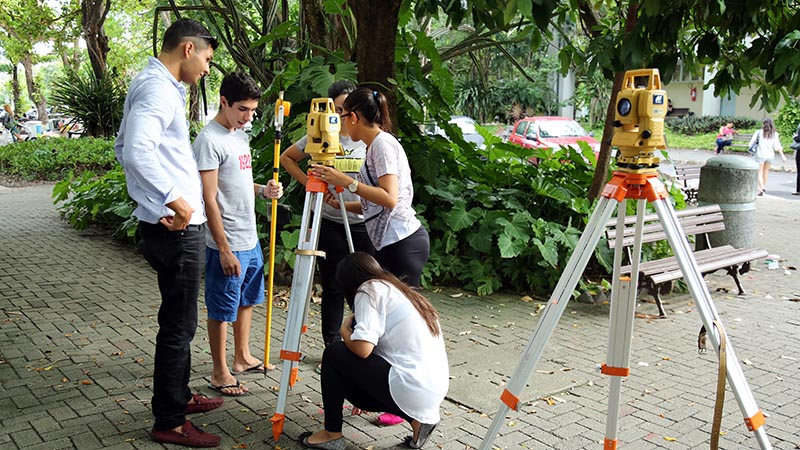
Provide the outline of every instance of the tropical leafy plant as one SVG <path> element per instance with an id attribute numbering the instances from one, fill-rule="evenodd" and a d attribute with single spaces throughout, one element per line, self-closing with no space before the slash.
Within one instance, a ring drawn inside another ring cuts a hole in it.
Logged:
<path id="1" fill-rule="evenodd" d="M 780 136 L 783 138 L 789 138 L 789 142 L 792 142 L 791 138 L 796 133 L 798 125 L 800 125 L 800 103 L 795 99 L 791 99 L 783 106 L 776 117 L 775 124 Z M 781 139 L 785 141 L 787 139 Z"/>
<path id="2" fill-rule="evenodd" d="M 72 72 L 55 82 L 53 97 L 53 101 L 63 106 L 65 113 L 81 121 L 87 135 L 97 137 L 110 137 L 115 135 L 121 122 L 126 91 L 116 74 L 112 71 L 108 71 L 98 80 L 91 70 L 86 69 L 80 72 Z"/>
<path id="3" fill-rule="evenodd" d="M 92 171 L 85 171 L 78 176 L 71 172 L 61 181 L 54 186 L 53 193 L 54 203 L 59 204 L 58 209 L 61 215 L 75 230 L 82 230 L 91 226 L 112 229 L 115 235 L 129 240 L 133 239 L 138 222 L 133 215 L 135 204 L 130 198 L 127 193 L 124 173 L 121 167 L 117 165 L 100 177 Z"/>

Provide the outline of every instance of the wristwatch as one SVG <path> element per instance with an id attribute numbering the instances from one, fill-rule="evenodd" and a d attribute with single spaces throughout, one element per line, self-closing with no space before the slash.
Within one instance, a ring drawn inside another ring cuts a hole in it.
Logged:
<path id="1" fill-rule="evenodd" d="M 354 180 L 351 184 L 348 185 L 348 190 L 353 193 L 356 193 L 358 188 L 359 183 L 358 180 Z"/>
<path id="2" fill-rule="evenodd" d="M 267 186 L 265 185 L 261 185 L 261 186 L 259 189 L 259 196 L 260 196 L 265 199 L 267 198 L 266 191 Z"/>

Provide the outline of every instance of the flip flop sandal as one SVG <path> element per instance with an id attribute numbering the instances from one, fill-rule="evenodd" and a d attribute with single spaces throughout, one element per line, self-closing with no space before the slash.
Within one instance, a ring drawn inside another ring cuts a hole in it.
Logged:
<path id="1" fill-rule="evenodd" d="M 242 387 L 241 383 L 238 379 L 235 384 L 230 384 L 217 386 L 210 383 L 208 384 L 208 388 L 219 393 L 224 396 L 236 397 L 246 395 L 249 391 Z M 225 390 L 230 390 L 233 389 L 239 389 L 240 393 L 235 393 L 225 392 Z"/>
<path id="2" fill-rule="evenodd" d="M 230 371 L 231 375 L 236 376 L 241 375 L 247 373 L 257 373 L 262 374 L 266 373 L 266 369 L 263 362 L 259 362 L 259 363 L 253 366 L 241 371 L 236 371 L 232 370 Z"/>
<path id="3" fill-rule="evenodd" d="M 344 437 L 343 437 L 329 441 L 318 443 L 312 443 L 308 442 L 308 438 L 314 433 L 310 432 L 304 432 L 298 438 L 303 445 L 307 448 L 329 450 L 346 450 L 347 444 Z"/>

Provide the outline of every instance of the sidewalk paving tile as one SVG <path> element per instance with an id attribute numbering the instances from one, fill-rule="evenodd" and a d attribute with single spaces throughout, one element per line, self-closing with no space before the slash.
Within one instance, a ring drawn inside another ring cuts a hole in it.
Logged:
<path id="1" fill-rule="evenodd" d="M 159 296 L 154 274 L 133 248 L 94 231 L 76 232 L 61 222 L 50 198 L 51 184 L 0 190 L 0 428 L 0 447 L 8 449 L 171 449 L 148 439 L 153 420 L 150 411 L 153 354 Z M 775 449 L 795 449 L 800 443 L 800 286 L 796 269 L 800 247 L 795 235 L 800 226 L 800 203 L 767 196 L 757 200 L 756 245 L 782 256 L 785 269 L 769 270 L 759 261 L 742 280 L 749 294 L 737 296 L 727 274 L 705 277 L 755 400 L 768 416 L 766 430 Z M 683 292 L 666 297 L 667 320 L 635 320 L 631 354 L 631 375 L 623 380 L 618 433 L 621 449 L 699 449 L 708 447 L 717 361 L 714 352 L 698 356 L 695 341 L 700 322 L 693 299 Z M 478 448 L 499 406 L 500 396 L 540 319 L 540 301 L 526 302 L 513 295 L 479 296 L 447 288 L 424 291 L 439 309 L 451 368 L 451 389 L 442 407 L 442 422 L 426 448 L 462 450 Z M 538 448 L 582 449 L 601 448 L 605 430 L 609 380 L 595 369 L 606 357 L 609 304 L 589 304 L 569 303 L 523 393 L 521 411 L 507 413 L 493 447 L 503 449 Z M 312 303 L 299 381 L 288 397 L 285 434 L 277 444 L 272 441 L 269 418 L 274 411 L 281 371 L 278 359 L 286 305 L 275 306 L 271 361 L 280 368 L 265 375 L 241 377 L 253 394 L 226 400 L 224 407 L 191 417 L 203 430 L 223 435 L 222 448 L 299 449 L 298 434 L 321 427 L 322 415 L 319 376 L 313 371 L 323 351 L 319 330 L 319 306 Z M 344 431 L 352 449 L 399 448 L 409 426 L 376 427 L 373 415 L 346 416 Z M 759 448 L 752 434 L 745 429 L 735 397 L 729 386 L 724 406 L 722 449 Z M 190 385 L 205 394 L 212 363 L 202 319 L 192 346 L 193 368 Z M 257 309 L 251 340 L 256 354 L 263 351 L 264 307 Z M 641 303 L 638 311 L 654 313 L 654 304 Z M 197 307 L 205 314 L 202 296 Z"/>

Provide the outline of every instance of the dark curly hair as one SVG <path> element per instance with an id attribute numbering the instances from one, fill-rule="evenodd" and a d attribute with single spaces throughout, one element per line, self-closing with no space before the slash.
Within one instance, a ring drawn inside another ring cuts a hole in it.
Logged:
<path id="1" fill-rule="evenodd" d="M 220 89 L 220 96 L 225 98 L 230 106 L 239 101 L 252 99 L 259 100 L 263 94 L 262 91 L 254 79 L 248 74 L 242 71 L 236 71 L 228 74 L 224 77 Z"/>

